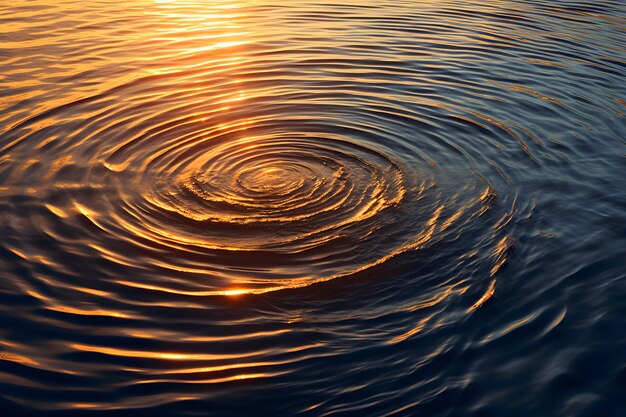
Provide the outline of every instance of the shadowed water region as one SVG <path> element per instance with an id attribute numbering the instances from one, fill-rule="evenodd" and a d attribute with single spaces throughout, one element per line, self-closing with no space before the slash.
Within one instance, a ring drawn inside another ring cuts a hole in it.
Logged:
<path id="1" fill-rule="evenodd" d="M 622 1 L 245 1 L 130 0 L 126 1 L 14 0 L 0 4 L 0 409 L 3 416 L 601 416 L 624 416 L 626 384 L 626 168 L 626 4 Z"/>

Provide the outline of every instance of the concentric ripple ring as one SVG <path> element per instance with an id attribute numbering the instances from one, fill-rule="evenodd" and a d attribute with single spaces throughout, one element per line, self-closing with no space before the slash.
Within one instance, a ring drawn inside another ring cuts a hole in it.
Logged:
<path id="1" fill-rule="evenodd" d="M 301 286 L 353 273 L 378 263 L 415 241 L 416 231 L 409 229 L 389 241 L 389 230 L 402 226 L 405 221 L 399 212 L 415 204 L 420 194 L 414 174 L 410 176 L 398 160 L 350 140 L 326 137 L 319 134 L 292 134 L 291 136 L 271 135 L 194 141 L 192 146 L 163 148 L 142 156 L 145 168 L 131 179 L 120 181 L 118 194 L 123 200 L 113 211 L 126 230 L 124 239 L 135 240 L 147 239 L 159 252 L 174 254 L 175 260 L 168 264 L 171 269 L 193 269 L 211 279 L 209 286 L 219 291 L 234 290 L 256 292 Z M 120 147 L 111 154 L 112 161 L 121 158 L 125 150 Z M 203 256 L 210 261 L 198 265 L 197 258 Z M 191 255 L 195 266 L 185 265 Z"/>

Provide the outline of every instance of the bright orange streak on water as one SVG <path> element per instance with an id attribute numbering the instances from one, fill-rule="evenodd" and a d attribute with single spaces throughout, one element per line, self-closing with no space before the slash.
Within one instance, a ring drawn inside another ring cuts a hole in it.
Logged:
<path id="1" fill-rule="evenodd" d="M 193 354 L 181 353 L 163 352 L 141 351 L 105 347 L 101 346 L 95 346 L 80 344 L 71 344 L 70 346 L 74 349 L 86 352 L 91 352 L 114 356 L 141 358 L 161 359 L 178 361 L 183 360 L 202 360 L 206 361 L 215 360 L 222 360 L 226 359 L 241 358 L 258 354 L 259 352 L 243 354 Z"/>

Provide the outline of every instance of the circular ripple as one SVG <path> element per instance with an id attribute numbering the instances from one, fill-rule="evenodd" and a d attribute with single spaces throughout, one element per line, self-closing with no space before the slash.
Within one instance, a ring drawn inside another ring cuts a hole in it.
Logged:
<path id="1" fill-rule="evenodd" d="M 587 395 L 570 396 L 571 370 L 597 361 L 597 334 L 607 334 L 611 308 L 621 304 L 615 287 L 619 255 L 612 227 L 623 201 L 615 180 L 615 141 L 623 130 L 623 66 L 614 52 L 623 50 L 617 2 L 461 2 L 347 2 L 340 4 L 166 1 L 115 2 L 6 2 L 11 20 L 0 58 L 4 66 L 0 126 L 0 318 L 4 325 L 0 339 L 1 407 L 7 415 L 37 414 L 84 415 L 91 411 L 109 414 L 168 415 L 182 413 L 309 415 L 474 414 L 543 402 L 535 393 L 544 391 L 549 416 L 589 401 Z M 622 386 L 610 371 L 625 361 L 616 356 L 587 386 Z M 576 366 L 560 363 L 556 380 L 544 371 L 534 377 L 526 369 L 553 368 L 555 354 Z M 551 342 L 569 333 L 577 337 L 573 352 Z M 520 240 L 516 267 L 503 271 L 515 242 L 509 234 Z M 511 381 L 532 381 L 536 389 L 517 391 Z M 599 331 L 580 333 L 580 322 Z M 221 295 L 267 293 L 235 298 Z M 535 349 L 542 340 L 554 348 Z"/>
<path id="2" fill-rule="evenodd" d="M 414 128 L 417 121 L 409 112 L 400 112 L 396 106 L 382 104 L 365 112 L 357 107 L 340 103 L 309 104 L 305 107 L 260 96 L 241 106 L 241 110 L 223 116 L 212 103 L 198 102 L 191 109 L 176 95 L 157 103 L 149 98 L 126 111 L 133 117 L 122 117 L 119 105 L 104 108 L 95 98 L 91 100 L 100 113 L 79 127 L 70 116 L 57 126 L 73 134 L 58 140 L 40 142 L 44 158 L 11 173 L 15 181 L 10 187 L 22 201 L 30 192 L 32 196 L 22 211 L 15 211 L 15 227 L 21 230 L 22 238 L 14 243 L 16 252 L 38 253 L 40 258 L 53 257 L 55 266 L 67 263 L 49 250 L 50 245 L 61 245 L 85 271 L 81 274 L 98 277 L 97 289 L 112 282 L 126 286 L 187 295 L 215 295 L 266 292 L 309 285 L 362 272 L 407 251 L 428 246 L 446 237 L 455 224 L 455 235 L 483 227 L 479 219 L 495 192 L 473 175 L 437 175 L 437 168 L 427 156 L 448 143 L 440 137 L 422 143 L 422 149 L 412 148 L 400 134 Z M 17 160 L 24 159 L 31 133 L 24 134 L 9 150 Z M 454 167 L 454 154 L 449 153 L 442 162 Z M 73 108 L 52 110 L 61 118 Z M 46 210 L 40 217 L 20 215 L 34 211 Z M 424 118 L 436 109 L 423 106 Z M 165 110 L 151 111 L 156 106 Z"/>
<path id="3" fill-rule="evenodd" d="M 418 187 L 417 175 L 407 170 L 397 159 L 355 141 L 310 131 L 289 135 L 277 133 L 233 136 L 228 133 L 209 138 L 195 137 L 184 146 L 165 146 L 137 155 L 129 144 L 116 148 L 109 156 L 106 165 L 128 167 L 130 159 L 143 167 L 139 172 L 122 170 L 112 180 L 117 184 L 116 195 L 107 195 L 113 222 L 99 221 L 118 240 L 152 247 L 151 263 L 173 271 L 191 271 L 201 275 L 207 292 L 256 292 L 297 287 L 354 273 L 381 262 L 413 244 L 420 228 L 407 215 L 415 212 L 424 184 Z M 125 259 L 123 263 L 134 263 L 133 259 Z"/>

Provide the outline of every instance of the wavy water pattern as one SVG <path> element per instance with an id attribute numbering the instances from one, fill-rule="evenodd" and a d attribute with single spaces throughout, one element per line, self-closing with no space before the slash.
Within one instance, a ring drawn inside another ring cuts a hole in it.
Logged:
<path id="1" fill-rule="evenodd" d="M 155 415 L 452 416 L 620 416 L 626 369 L 623 348 L 626 281 L 623 271 L 626 173 L 624 169 L 626 6 L 621 1 L 387 1 L 309 2 L 161 0 L 93 1 L 18 0 L 0 5 L 0 324 L 0 408 L 11 416 Z"/>

